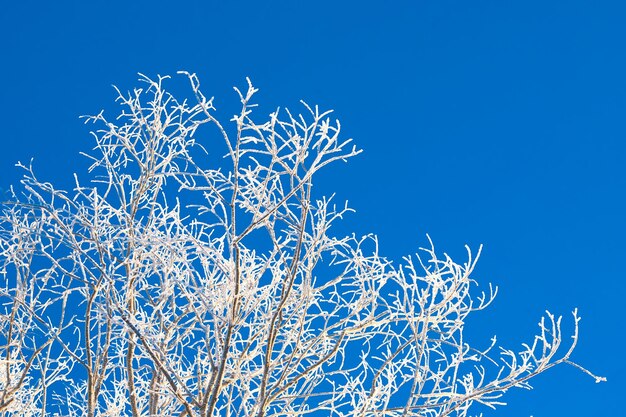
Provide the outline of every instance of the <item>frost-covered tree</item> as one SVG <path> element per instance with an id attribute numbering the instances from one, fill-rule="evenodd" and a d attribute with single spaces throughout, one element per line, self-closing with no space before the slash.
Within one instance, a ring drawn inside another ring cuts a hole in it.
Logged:
<path id="1" fill-rule="evenodd" d="M 471 275 L 481 249 L 461 264 L 436 253 L 432 244 L 397 264 L 379 254 L 376 236 L 334 236 L 329 228 L 350 209 L 327 198 L 315 198 L 311 190 L 316 173 L 331 162 L 344 161 L 360 152 L 347 140 L 340 139 L 340 125 L 326 112 L 304 105 L 304 115 L 278 110 L 259 122 L 252 114 L 254 87 L 239 92 L 241 111 L 226 125 L 217 120 L 213 101 L 202 93 L 196 75 L 184 73 L 190 83 L 190 98 L 181 102 L 162 88 L 166 77 L 142 78 L 144 88 L 118 94 L 123 111 L 113 120 L 101 114 L 85 119 L 97 124 L 87 181 L 76 176 L 74 189 L 65 192 L 37 178 L 31 166 L 22 165 L 24 178 L 0 207 L 0 416 L 271 416 L 467 416 L 475 404 L 498 406 L 504 393 L 513 387 L 530 388 L 529 379 L 559 364 L 573 365 L 597 380 L 604 380 L 569 360 L 578 338 L 578 317 L 575 312 L 572 340 L 562 347 L 561 319 L 548 314 L 540 323 L 538 333 L 518 351 L 497 347 L 495 338 L 483 346 L 471 347 L 464 338 L 464 325 L 469 314 L 487 307 L 497 293 L 492 287 L 481 293 Z M 212 156 L 223 146 L 224 160 Z"/>

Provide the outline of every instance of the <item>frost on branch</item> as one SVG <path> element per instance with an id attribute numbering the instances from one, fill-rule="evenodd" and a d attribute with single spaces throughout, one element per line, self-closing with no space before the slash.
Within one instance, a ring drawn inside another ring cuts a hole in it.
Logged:
<path id="1" fill-rule="evenodd" d="M 467 315 L 488 306 L 497 291 L 479 292 L 471 275 L 480 251 L 461 265 L 435 252 L 433 244 L 396 264 L 379 255 L 376 236 L 333 236 L 329 228 L 349 210 L 330 199 L 312 197 L 313 176 L 325 165 L 357 155 L 360 151 L 340 136 L 340 126 L 329 113 L 304 104 L 304 115 L 278 110 L 259 123 L 252 113 L 255 89 L 237 90 L 242 110 L 225 125 L 218 120 L 213 102 L 202 93 L 196 75 L 185 73 L 192 95 L 181 102 L 162 88 L 167 77 L 141 79 L 143 87 L 119 95 L 120 115 L 112 120 L 103 114 L 85 119 L 96 124 L 87 181 L 76 176 L 74 189 L 65 192 L 37 178 L 31 166 L 20 165 L 25 177 L 2 207 L 0 222 L 0 340 L 0 416 L 190 416 L 467 416 L 475 403 L 493 407 L 502 404 L 502 395 L 512 387 L 530 388 L 529 379 L 560 363 L 570 364 L 603 381 L 569 359 L 578 339 L 578 317 L 574 311 L 575 330 L 571 340 L 562 338 L 560 320 L 547 313 L 533 339 L 519 351 L 496 347 L 496 342 L 472 348 L 463 337 Z M 221 161 L 209 162 L 216 151 L 226 155 Z"/>

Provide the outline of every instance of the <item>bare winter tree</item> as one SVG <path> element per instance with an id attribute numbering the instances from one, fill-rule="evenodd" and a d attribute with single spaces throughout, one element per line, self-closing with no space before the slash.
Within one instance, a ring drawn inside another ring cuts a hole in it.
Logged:
<path id="1" fill-rule="evenodd" d="M 559 364 L 571 364 L 599 381 L 604 380 L 569 360 L 578 338 L 578 317 L 574 311 L 574 331 L 571 342 L 562 347 L 561 320 L 549 314 L 540 322 L 538 334 L 518 352 L 496 347 L 496 339 L 480 348 L 471 347 L 464 338 L 464 324 L 469 314 L 487 307 L 497 292 L 477 293 L 471 275 L 480 251 L 461 265 L 436 254 L 432 245 L 397 265 L 379 255 L 376 237 L 333 237 L 328 230 L 349 208 L 337 208 L 331 198 L 312 198 L 313 177 L 322 167 L 360 153 L 348 140 L 341 141 L 339 123 L 331 121 L 329 113 L 305 105 L 305 116 L 276 111 L 261 123 L 252 118 L 254 87 L 239 92 L 241 111 L 227 128 L 216 119 L 213 101 L 204 96 L 195 75 L 186 73 L 194 97 L 181 102 L 162 88 L 166 77 L 142 78 L 145 88 L 118 95 L 123 111 L 113 122 L 102 114 L 86 119 L 98 124 L 87 183 L 75 176 L 75 187 L 65 192 L 37 178 L 31 167 L 22 165 L 25 177 L 2 206 L 0 232 L 0 416 L 288 416 L 467 416 L 474 404 L 500 406 L 502 395 L 512 387 L 530 388 L 529 379 Z M 226 159 L 210 162 L 213 150 L 225 145 Z M 213 143 L 195 138 L 201 134 L 218 138 Z"/>

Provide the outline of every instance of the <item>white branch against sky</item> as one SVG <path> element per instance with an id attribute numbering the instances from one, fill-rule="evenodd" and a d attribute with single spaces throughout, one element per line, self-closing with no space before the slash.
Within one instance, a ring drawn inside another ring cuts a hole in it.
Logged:
<path id="1" fill-rule="evenodd" d="M 265 118 L 253 114 L 255 88 L 238 91 L 242 109 L 229 123 L 218 121 L 212 99 L 203 95 L 196 75 L 186 73 L 190 97 L 181 101 L 163 89 L 168 77 L 141 78 L 142 87 L 118 96 L 122 112 L 111 119 L 102 114 L 85 119 L 97 125 L 88 175 L 76 176 L 74 189 L 63 191 L 37 177 L 32 167 L 23 165 L 24 179 L 2 206 L 0 227 L 0 416 L 189 416 L 468 416 L 476 403 L 492 407 L 504 404 L 502 395 L 511 388 L 530 388 L 530 379 L 559 364 L 571 364 L 599 381 L 603 380 L 570 360 L 577 342 L 579 317 L 573 312 L 574 334 L 561 334 L 561 318 L 547 313 L 535 334 L 517 351 L 498 346 L 496 339 L 479 346 L 470 346 L 463 334 L 467 317 L 488 306 L 497 293 L 491 286 L 483 293 L 471 276 L 481 248 L 460 263 L 436 252 L 433 243 L 396 263 L 379 254 L 376 236 L 333 236 L 330 227 L 350 209 L 331 198 L 316 198 L 312 188 L 317 173 L 326 165 L 351 158 L 361 152 L 340 135 L 340 125 L 329 112 L 304 104 L 302 115 L 279 109 Z M 211 166 L 215 149 L 224 149 L 225 158 Z"/>

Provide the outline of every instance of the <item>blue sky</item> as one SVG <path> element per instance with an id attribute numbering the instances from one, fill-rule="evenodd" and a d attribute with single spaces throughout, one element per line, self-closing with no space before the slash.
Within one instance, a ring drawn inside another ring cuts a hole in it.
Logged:
<path id="1" fill-rule="evenodd" d="M 0 187 L 17 182 L 20 174 L 12 165 L 33 158 L 39 176 L 70 187 L 72 172 L 85 168 L 77 153 L 91 146 L 88 130 L 77 116 L 114 108 L 112 83 L 126 89 L 136 86 L 137 73 L 170 74 L 182 69 L 198 73 L 206 93 L 217 97 L 216 105 L 226 110 L 236 101 L 231 86 L 243 86 L 248 75 L 260 90 L 258 98 L 267 109 L 280 105 L 296 108 L 300 99 L 335 110 L 347 137 L 352 137 L 365 152 L 345 166 L 332 167 L 318 180 L 318 191 L 349 201 L 356 210 L 336 231 L 378 234 L 387 256 L 397 259 L 425 244 L 428 232 L 440 249 L 462 258 L 464 244 L 485 246 L 476 277 L 483 283 L 492 282 L 501 288 L 494 306 L 470 321 L 472 337 L 487 341 L 494 332 L 503 343 L 514 346 L 528 339 L 544 309 L 567 315 L 576 306 L 582 315 L 580 344 L 574 359 L 610 380 L 601 385 L 573 369 L 564 368 L 546 374 L 535 382 L 536 391 L 509 394 L 509 406 L 492 415 L 523 416 L 617 416 L 626 383 L 623 356 L 625 342 L 623 257 L 626 252 L 626 77 L 626 4 L 618 1 L 361 1 L 166 2 L 154 1 L 6 2 L 0 10 L 0 124 Z"/>

